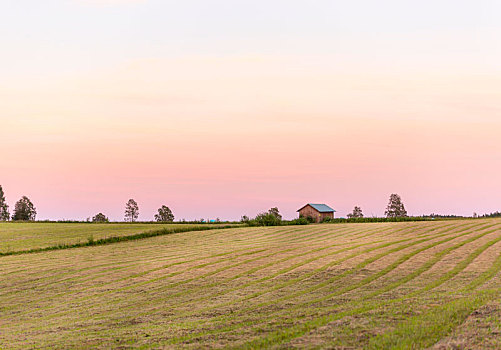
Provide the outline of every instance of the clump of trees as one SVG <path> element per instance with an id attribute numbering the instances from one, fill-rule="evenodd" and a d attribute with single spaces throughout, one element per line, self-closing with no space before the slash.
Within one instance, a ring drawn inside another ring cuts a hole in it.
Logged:
<path id="1" fill-rule="evenodd" d="M 24 196 L 15 204 L 12 220 L 17 221 L 34 221 L 36 217 L 37 212 L 33 204 L 28 197 Z"/>
<path id="2" fill-rule="evenodd" d="M 168 206 L 162 205 L 162 207 L 158 209 L 158 214 L 155 214 L 154 219 L 155 217 L 155 221 L 160 222 L 173 222 L 174 220 L 174 216 L 172 212 Z"/>
<path id="3" fill-rule="evenodd" d="M 347 217 L 351 219 L 352 218 L 363 218 L 364 216 L 361 207 L 357 206 L 355 206 L 352 213 L 347 214 Z"/>
<path id="4" fill-rule="evenodd" d="M 246 216 L 243 216 L 241 221 L 251 226 L 277 226 L 282 225 L 282 217 L 277 207 L 273 207 L 266 212 L 261 213 L 257 215 L 254 219 L 250 219 Z"/>
<path id="5" fill-rule="evenodd" d="M 102 213 L 98 213 L 92 218 L 92 222 L 109 222 L 109 220 L 107 216 Z"/>
<path id="6" fill-rule="evenodd" d="M 406 211 L 403 203 L 400 196 L 397 194 L 391 194 L 388 205 L 385 212 L 385 216 L 388 218 L 398 218 L 407 217 L 407 211 Z"/>
<path id="7" fill-rule="evenodd" d="M 501 217 L 501 212 L 495 211 L 497 212 L 494 212 L 489 214 L 485 214 L 479 217 L 486 218 L 496 218 Z"/>
<path id="8" fill-rule="evenodd" d="M 9 206 L 7 205 L 3 189 L 1 185 L 0 186 L 0 221 L 7 221 L 10 219 Z"/>
<path id="9" fill-rule="evenodd" d="M 125 221 L 131 222 L 135 222 L 138 218 L 139 214 L 139 208 L 137 202 L 133 199 L 129 199 L 127 203 L 126 202 L 125 217 Z"/>

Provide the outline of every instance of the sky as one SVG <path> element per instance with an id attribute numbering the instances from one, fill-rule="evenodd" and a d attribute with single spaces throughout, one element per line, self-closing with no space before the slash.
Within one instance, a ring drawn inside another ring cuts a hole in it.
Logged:
<path id="1" fill-rule="evenodd" d="M 427 0 L 353 0 L 349 1 L 323 0 L 161 0 L 4 0 L 0 2 L 0 181 L 11 209 L 20 197 L 26 194 L 36 206 L 39 219 L 84 219 L 102 211 L 113 220 L 123 220 L 125 203 L 132 197 L 140 204 L 140 220 L 150 220 L 161 205 L 169 205 L 177 219 L 238 219 L 243 215 L 253 216 L 276 205 L 285 218 L 293 218 L 304 203 L 325 203 L 336 209 L 340 218 L 359 205 L 367 216 L 382 216 L 391 193 L 400 194 L 410 215 L 437 213 L 463 215 L 501 210 L 501 39 L 501 1 Z"/>

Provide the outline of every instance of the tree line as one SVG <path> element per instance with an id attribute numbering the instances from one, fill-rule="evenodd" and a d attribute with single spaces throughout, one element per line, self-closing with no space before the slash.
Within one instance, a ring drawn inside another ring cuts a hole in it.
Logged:
<path id="1" fill-rule="evenodd" d="M 283 221 L 278 208 L 274 207 L 265 212 L 259 214 L 254 218 L 252 219 L 244 215 L 241 219 L 241 222 L 251 226 L 277 226 L 286 223 L 292 225 L 304 225 L 315 222 L 314 217 L 301 217 L 287 222 Z M 401 219 L 408 218 L 407 212 L 401 198 L 398 194 L 391 194 L 385 213 L 385 217 L 390 220 L 393 219 Z M 352 212 L 347 215 L 348 219 L 361 219 L 365 217 L 360 206 L 355 206 Z M 327 217 L 321 222 L 328 222 L 341 220 Z"/>
<path id="2" fill-rule="evenodd" d="M 7 221 L 11 219 L 14 221 L 34 221 L 36 217 L 37 212 L 35 207 L 28 197 L 24 196 L 19 200 L 15 203 L 14 210 L 12 217 L 10 216 L 8 203 L 7 205 L 2 186 L 0 184 L 0 221 Z"/>
<path id="3" fill-rule="evenodd" d="M 12 217 L 9 212 L 9 207 L 6 201 L 2 186 L 0 184 L 0 221 L 35 221 L 37 213 L 35 206 L 28 197 L 24 196 L 15 203 Z M 250 226 L 273 226 L 282 225 L 284 222 L 278 208 L 274 207 L 265 212 L 259 214 L 252 219 L 244 215 L 240 221 Z M 385 218 L 389 220 L 395 219 L 396 220 L 409 218 L 401 197 L 397 194 L 391 194 L 385 212 Z M 124 220 L 127 222 L 136 222 L 139 216 L 139 207 L 137 202 L 133 199 L 129 199 L 125 205 Z M 175 218 L 170 208 L 163 204 L 154 216 L 154 221 L 159 222 L 173 222 Z M 355 206 L 352 212 L 347 215 L 348 220 L 365 219 L 361 206 Z M 101 212 L 86 221 L 99 222 L 109 222 L 108 217 Z M 289 224 L 307 224 L 313 222 L 313 218 L 300 218 L 286 222 Z M 494 217 L 501 217 L 500 211 L 480 216 L 475 213 L 473 217 L 485 218 Z M 450 215 L 446 216 L 435 214 L 428 216 L 423 216 L 423 218 L 456 218 L 457 216 Z M 347 219 L 334 219 L 326 217 L 322 222 L 345 220 Z M 379 219 L 386 220 L 381 218 L 376 218 Z"/>
<path id="4" fill-rule="evenodd" d="M 8 203 L 7 204 L 2 186 L 0 184 L 0 221 L 8 221 L 12 219 L 14 221 L 35 221 L 37 213 L 35 206 L 27 196 L 24 196 L 15 203 L 14 210 L 12 216 L 10 215 Z M 137 203 L 134 199 L 129 199 L 125 207 L 124 220 L 127 222 L 136 222 L 139 216 L 139 207 Z M 158 210 L 158 213 L 153 216 L 156 222 L 173 222 L 175 218 L 170 208 L 163 204 Z M 101 212 L 92 217 L 92 222 L 109 222 L 108 217 Z"/>
<path id="5" fill-rule="evenodd" d="M 401 198 L 399 194 L 391 194 L 390 197 L 389 202 L 385 211 L 385 218 L 403 218 L 408 217 L 407 212 Z M 361 207 L 355 206 L 352 212 L 347 215 L 348 219 L 357 218 L 363 218 L 364 216 Z"/>

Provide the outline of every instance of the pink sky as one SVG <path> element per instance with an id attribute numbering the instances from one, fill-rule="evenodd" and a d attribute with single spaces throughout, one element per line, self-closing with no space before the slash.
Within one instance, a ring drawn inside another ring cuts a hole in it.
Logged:
<path id="1" fill-rule="evenodd" d="M 418 215 L 432 212 L 470 215 L 474 210 L 482 213 L 499 209 L 501 192 L 498 188 L 501 148 L 499 140 L 501 97 L 494 78 L 485 76 L 399 75 L 368 71 L 344 74 L 331 66 L 310 66 L 306 60 L 243 58 L 228 59 L 196 59 L 136 62 L 106 74 L 56 82 L 45 86 L 2 92 L 9 97 L 1 105 L 15 117 L 3 120 L 3 149 L 9 149 L 2 162 L 2 183 L 11 207 L 21 195 L 28 195 L 38 208 L 39 218 L 86 218 L 101 210 L 117 221 L 122 217 L 124 203 L 131 197 L 139 202 L 142 220 L 151 219 L 156 209 L 163 204 L 170 206 L 178 219 L 211 218 L 236 219 L 245 214 L 253 215 L 272 206 L 278 206 L 287 218 L 295 217 L 295 210 L 308 201 L 331 204 L 343 217 L 355 205 L 361 205 L 367 215 L 382 215 L 389 195 L 394 192 L 401 194 L 410 213 Z"/>
<path id="2" fill-rule="evenodd" d="M 77 1 L 52 9 L 38 9 L 53 17 L 53 27 L 38 22 L 43 39 L 33 27 L 40 17 L 17 29 L 31 34 L 17 38 L 12 30 L 0 42 L 7 50 L 0 63 L 0 149 L 4 150 L 0 164 L 0 180 L 11 208 L 22 195 L 27 195 L 37 207 L 39 219 L 85 219 L 101 211 L 114 220 L 122 220 L 125 202 L 132 197 L 140 204 L 140 220 L 151 220 L 158 206 L 169 205 L 177 219 L 239 219 L 278 206 L 285 218 L 295 218 L 297 209 L 308 202 L 329 204 L 343 217 L 357 204 L 368 215 L 383 215 L 390 193 L 400 193 L 410 214 L 417 215 L 434 213 L 468 215 L 501 210 L 499 179 L 501 171 L 501 50 L 496 40 L 499 28 L 481 25 L 486 18 L 484 12 L 475 23 L 462 22 L 472 14 L 472 8 L 444 22 L 431 16 L 425 29 L 416 27 L 429 12 L 415 14 L 394 4 L 394 14 L 405 13 L 409 22 L 392 18 L 371 25 L 369 16 L 360 27 L 351 9 L 353 22 L 338 17 L 330 30 L 312 25 L 319 14 L 302 13 L 305 3 L 292 1 L 286 27 L 276 26 L 284 17 L 260 18 L 259 29 L 247 8 L 233 21 L 224 16 L 219 22 L 203 17 L 192 19 L 193 28 L 182 27 L 183 15 L 174 20 L 179 31 L 167 42 L 162 42 L 172 31 L 156 36 L 164 21 L 154 27 L 155 11 L 166 2 L 146 1 Z M 70 19 L 88 25 L 63 31 Z M 25 13 L 25 5 L 12 5 L 11 12 Z M 210 15 L 218 17 L 217 6 L 235 6 L 221 0 Z M 131 25 L 138 16 L 147 16 L 139 25 Z M 177 9 L 185 15 L 194 9 Z"/>

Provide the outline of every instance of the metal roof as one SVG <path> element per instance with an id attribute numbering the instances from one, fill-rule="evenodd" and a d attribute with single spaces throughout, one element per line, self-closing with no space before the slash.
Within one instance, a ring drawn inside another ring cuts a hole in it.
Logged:
<path id="1" fill-rule="evenodd" d="M 304 206 L 298 210 L 296 211 L 299 211 L 308 205 L 312 207 L 316 210 L 321 213 L 330 212 L 335 212 L 337 211 L 333 209 L 325 204 L 316 204 L 308 203 L 308 204 Z"/>

